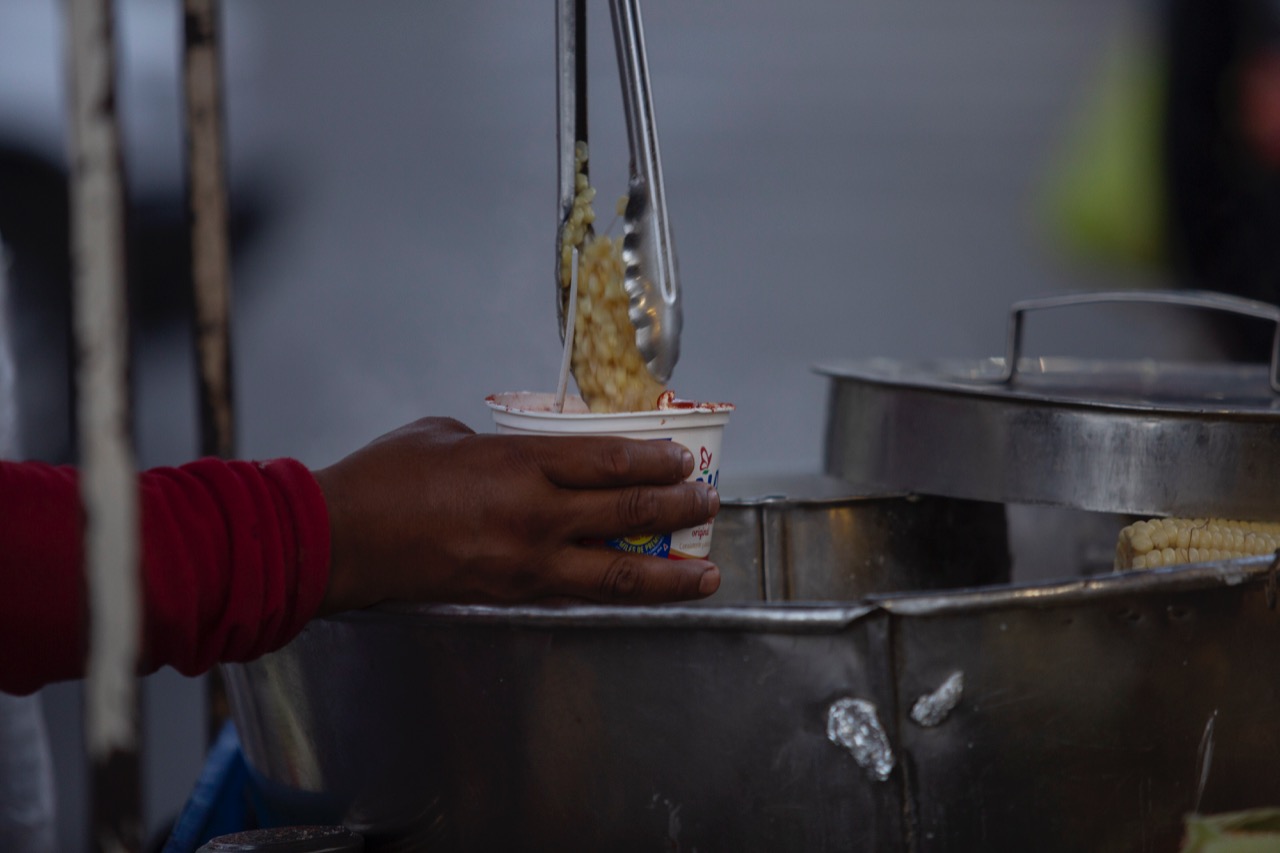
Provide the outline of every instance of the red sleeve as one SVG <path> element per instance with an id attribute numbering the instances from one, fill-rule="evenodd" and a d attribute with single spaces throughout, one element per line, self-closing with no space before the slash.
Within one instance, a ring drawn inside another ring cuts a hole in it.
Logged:
<path id="1" fill-rule="evenodd" d="M 288 458 L 261 463 L 204 459 L 181 467 L 152 469 L 140 475 L 144 593 L 144 632 L 140 672 L 149 672 L 167 664 L 190 676 L 206 670 L 218 662 L 248 660 L 285 645 L 317 611 L 328 583 L 329 529 L 324 497 L 310 470 Z M 0 690 L 24 694 L 54 680 L 78 677 L 83 674 L 86 634 L 82 517 L 75 469 L 36 463 L 0 463 L 0 575 L 7 589 L 0 594 Z"/>

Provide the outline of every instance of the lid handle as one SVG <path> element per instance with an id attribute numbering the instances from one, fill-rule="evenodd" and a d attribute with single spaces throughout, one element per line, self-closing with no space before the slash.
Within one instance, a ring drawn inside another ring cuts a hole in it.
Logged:
<path id="1" fill-rule="evenodd" d="M 1148 303 L 1183 306 L 1221 311 L 1268 321 L 1276 326 L 1271 352 L 1269 382 L 1273 391 L 1280 392 L 1280 307 L 1261 302 L 1209 291 L 1155 290 L 1138 291 L 1106 291 L 1068 294 L 1033 298 L 1011 304 L 1006 351 L 1003 370 L 997 381 L 1004 384 L 1012 383 L 1022 351 L 1023 315 L 1030 311 L 1050 308 L 1109 303 Z"/>

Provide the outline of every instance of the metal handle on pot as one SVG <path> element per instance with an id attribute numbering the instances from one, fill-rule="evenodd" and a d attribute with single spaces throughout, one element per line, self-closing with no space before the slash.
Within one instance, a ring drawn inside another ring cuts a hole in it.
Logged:
<path id="1" fill-rule="evenodd" d="M 1013 303 L 1010 310 L 1009 329 L 1003 371 L 996 381 L 1007 385 L 1013 380 L 1022 348 L 1022 320 L 1025 313 L 1034 310 L 1061 307 L 1110 303 L 1148 303 L 1183 306 L 1221 311 L 1268 321 L 1276 325 L 1270 361 L 1269 382 L 1273 391 L 1280 393 L 1280 307 L 1261 302 L 1209 291 L 1183 291 L 1156 290 L 1152 291 L 1108 291 L 1060 295 L 1023 300 Z"/>

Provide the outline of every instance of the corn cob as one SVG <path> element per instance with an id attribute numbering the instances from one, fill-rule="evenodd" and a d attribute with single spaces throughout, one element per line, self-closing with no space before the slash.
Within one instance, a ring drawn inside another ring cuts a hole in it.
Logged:
<path id="1" fill-rule="evenodd" d="M 1270 554 L 1280 549 L 1280 523 L 1235 521 L 1219 519 L 1182 519 L 1167 518 L 1141 521 L 1124 528 L 1119 534 L 1114 565 L 1116 570 L 1139 569 Z"/>

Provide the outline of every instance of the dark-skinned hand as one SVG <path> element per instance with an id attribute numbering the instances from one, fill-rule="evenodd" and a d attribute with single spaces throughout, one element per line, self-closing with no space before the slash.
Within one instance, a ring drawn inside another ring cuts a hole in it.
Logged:
<path id="1" fill-rule="evenodd" d="M 429 417 L 389 433 L 329 467 L 314 472 L 328 505 L 331 535 L 330 579 L 321 614 L 363 607 L 382 601 L 525 602 L 568 597 L 602 602 L 653 603 L 705 597 L 718 589 L 720 571 L 708 561 L 667 559 L 625 553 L 583 542 L 688 528 L 705 522 L 719 511 L 719 495 L 705 483 L 683 482 L 693 469 L 693 456 L 678 443 L 603 437 L 545 437 L 477 434 L 456 420 Z"/>

